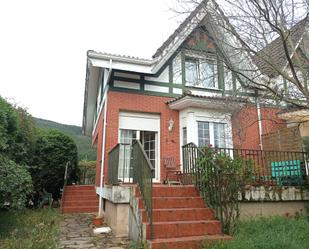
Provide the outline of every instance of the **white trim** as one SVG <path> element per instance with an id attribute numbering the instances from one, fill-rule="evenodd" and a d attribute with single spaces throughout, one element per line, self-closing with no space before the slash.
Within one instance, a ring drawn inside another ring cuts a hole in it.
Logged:
<path id="1" fill-rule="evenodd" d="M 183 92 L 183 90 L 179 88 L 173 88 L 173 93 L 176 94 L 180 94 L 180 96 Z"/>
<path id="2" fill-rule="evenodd" d="M 107 98 L 108 88 L 109 90 L 108 86 L 107 82 L 108 82 L 111 76 L 111 73 L 112 69 L 110 64 L 110 69 L 105 69 L 104 73 L 104 77 L 103 88 L 105 88 L 106 87 L 101 104 L 100 105 L 99 111 L 97 113 L 97 119 L 95 121 L 92 131 L 92 135 L 93 135 L 96 129 L 97 125 L 99 121 L 103 106 L 104 105 Z"/>
<path id="3" fill-rule="evenodd" d="M 160 86 L 153 85 L 147 84 L 144 85 L 144 90 L 147 91 L 160 92 L 165 93 L 169 93 L 169 89 L 168 87 Z"/>
<path id="4" fill-rule="evenodd" d="M 221 112 L 216 110 L 197 108 L 189 108 L 179 111 L 179 118 L 180 126 L 179 124 L 180 134 L 180 149 L 183 145 L 182 130 L 183 127 L 187 127 L 187 143 L 193 142 L 198 145 L 198 132 L 197 121 L 204 121 L 212 123 L 222 123 L 226 124 L 225 132 L 226 144 L 226 148 L 233 148 L 232 126 L 231 117 L 231 113 L 227 112 Z M 212 142 L 214 141 L 213 132 L 213 125 L 210 125 L 210 141 Z M 182 148 L 180 152 L 181 163 L 182 165 Z"/>
<path id="5" fill-rule="evenodd" d="M 136 130 L 137 132 L 137 139 L 140 139 L 140 131 L 151 131 L 156 132 L 156 137 L 157 145 L 156 143 L 157 148 L 156 163 L 156 171 L 155 178 L 152 180 L 155 182 L 160 182 L 160 172 L 161 172 L 160 168 L 161 162 L 160 157 L 161 159 L 160 148 L 160 135 L 161 137 L 160 128 L 161 124 L 160 123 L 160 115 L 158 114 L 145 113 L 129 112 L 120 112 L 119 115 L 119 130 L 123 129 L 132 130 Z M 120 142 L 120 133 L 118 130 L 118 142 Z"/>
<path id="6" fill-rule="evenodd" d="M 106 97 L 106 102 L 104 106 L 104 115 L 103 126 L 102 143 L 102 154 L 100 172 L 100 189 L 104 188 L 103 187 L 104 169 L 105 152 L 106 138 L 106 128 L 107 120 L 106 122 L 107 114 L 107 94 Z M 101 217 L 102 215 L 102 196 L 100 196 L 99 199 L 99 205 L 98 216 Z"/>
<path id="7" fill-rule="evenodd" d="M 135 83 L 122 81 L 114 80 L 113 84 L 115 88 L 116 87 L 130 89 L 140 90 L 140 83 Z"/>

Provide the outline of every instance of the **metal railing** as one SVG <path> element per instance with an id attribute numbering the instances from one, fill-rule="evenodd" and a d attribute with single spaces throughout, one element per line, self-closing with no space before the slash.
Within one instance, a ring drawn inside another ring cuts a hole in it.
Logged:
<path id="1" fill-rule="evenodd" d="M 222 221 L 223 217 L 222 204 L 221 206 L 222 200 L 222 189 L 220 186 L 221 179 L 219 178 L 222 176 L 220 167 L 214 164 L 208 164 L 207 167 L 200 167 L 200 158 L 205 156 L 204 152 L 194 144 L 190 143 L 182 147 L 183 155 L 183 184 L 186 185 L 192 184 L 196 186 L 202 197 L 205 201 L 215 212 L 217 218 Z M 208 178 L 206 182 L 203 178 L 207 174 Z"/>
<path id="2" fill-rule="evenodd" d="M 132 145 L 132 155 L 131 164 L 133 168 L 133 182 L 137 184 L 141 193 L 143 201 L 147 215 L 150 228 L 150 238 L 152 238 L 152 188 L 153 174 L 155 170 L 143 148 L 139 140 L 135 140 Z"/>
<path id="3" fill-rule="evenodd" d="M 65 168 L 64 177 L 64 181 L 63 188 L 61 190 L 61 197 L 60 206 L 60 210 L 62 210 L 63 206 L 64 198 L 65 190 L 67 183 L 69 173 L 68 169 L 69 171 L 69 168 L 70 162 L 67 162 Z"/>
<path id="4" fill-rule="evenodd" d="M 132 144 L 119 143 L 109 152 L 108 157 L 108 183 L 114 185 L 116 185 L 120 183 L 133 183 L 133 167 L 131 163 Z"/>
<path id="5" fill-rule="evenodd" d="M 308 174 L 308 155 L 306 152 L 292 151 L 269 151 L 249 149 L 216 148 L 213 149 L 219 153 L 223 153 L 228 155 L 232 158 L 241 158 L 246 160 L 250 160 L 253 166 L 253 172 L 254 176 L 251 183 L 253 185 L 273 185 L 296 186 L 302 186 L 306 184 L 306 177 Z"/>
<path id="6" fill-rule="evenodd" d="M 152 183 L 155 170 L 143 148 L 140 141 L 136 140 L 131 144 L 118 144 L 109 152 L 108 157 L 108 184 L 117 185 L 121 183 L 136 183 L 140 190 L 150 226 L 150 236 L 152 236 Z"/>
<path id="7" fill-rule="evenodd" d="M 246 184 L 254 185 L 303 186 L 307 184 L 308 168 L 308 154 L 304 152 L 272 151 L 268 151 L 244 149 L 213 148 L 208 150 L 203 148 L 198 148 L 195 144 L 191 143 L 182 147 L 183 157 L 183 185 L 194 184 L 205 201 L 215 212 L 217 217 L 225 227 L 228 216 L 226 207 L 231 204 L 235 205 L 235 210 L 238 209 L 238 193 Z M 226 166 L 220 164 L 218 158 L 223 159 L 227 157 L 219 157 L 224 154 L 229 156 L 229 158 L 238 160 L 239 164 L 229 164 L 229 167 L 232 165 L 240 165 L 240 168 L 223 168 Z M 218 157 L 213 155 L 220 155 Z"/>

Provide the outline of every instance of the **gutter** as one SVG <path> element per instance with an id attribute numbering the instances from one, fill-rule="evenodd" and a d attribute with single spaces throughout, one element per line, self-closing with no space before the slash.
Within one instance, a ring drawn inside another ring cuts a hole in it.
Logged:
<path id="1" fill-rule="evenodd" d="M 158 59 L 151 59 L 153 60 L 144 59 L 133 57 L 127 57 L 110 54 L 101 53 L 90 50 L 87 53 L 88 58 L 97 59 L 107 60 L 111 60 L 121 62 L 131 63 L 139 65 L 148 66 L 152 66 L 158 62 Z"/>

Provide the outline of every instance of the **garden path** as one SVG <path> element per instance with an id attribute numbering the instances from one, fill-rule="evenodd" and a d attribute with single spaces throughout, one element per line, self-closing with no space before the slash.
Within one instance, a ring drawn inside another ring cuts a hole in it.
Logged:
<path id="1" fill-rule="evenodd" d="M 59 242 L 58 249 L 104 249 L 125 249 L 129 248 L 129 238 L 119 238 L 115 237 L 112 233 L 106 234 L 94 235 L 93 230 L 92 220 L 93 214 L 65 214 L 62 222 L 61 222 Z"/>

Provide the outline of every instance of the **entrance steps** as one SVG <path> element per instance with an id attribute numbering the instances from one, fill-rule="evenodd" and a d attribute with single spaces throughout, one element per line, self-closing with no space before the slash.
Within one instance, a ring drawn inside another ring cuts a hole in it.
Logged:
<path id="1" fill-rule="evenodd" d="M 64 196 L 61 198 L 63 198 L 62 202 L 61 211 L 63 213 L 90 213 L 97 212 L 98 210 L 99 199 L 95 191 L 95 186 L 93 185 L 73 185 L 71 186 L 65 186 Z"/>
<path id="2" fill-rule="evenodd" d="M 194 249 L 201 249 L 206 244 L 218 241 L 230 240 L 231 237 L 223 234 L 220 222 L 216 220 L 213 210 L 207 207 L 194 186 L 180 186 L 154 185 L 152 193 L 153 194 L 152 203 L 153 222 L 152 225 L 152 238 L 151 236 L 150 227 L 142 198 L 140 193 L 137 188 L 136 195 L 138 206 L 143 224 L 146 229 L 145 238 L 152 249 L 185 249 L 189 248 Z"/>

